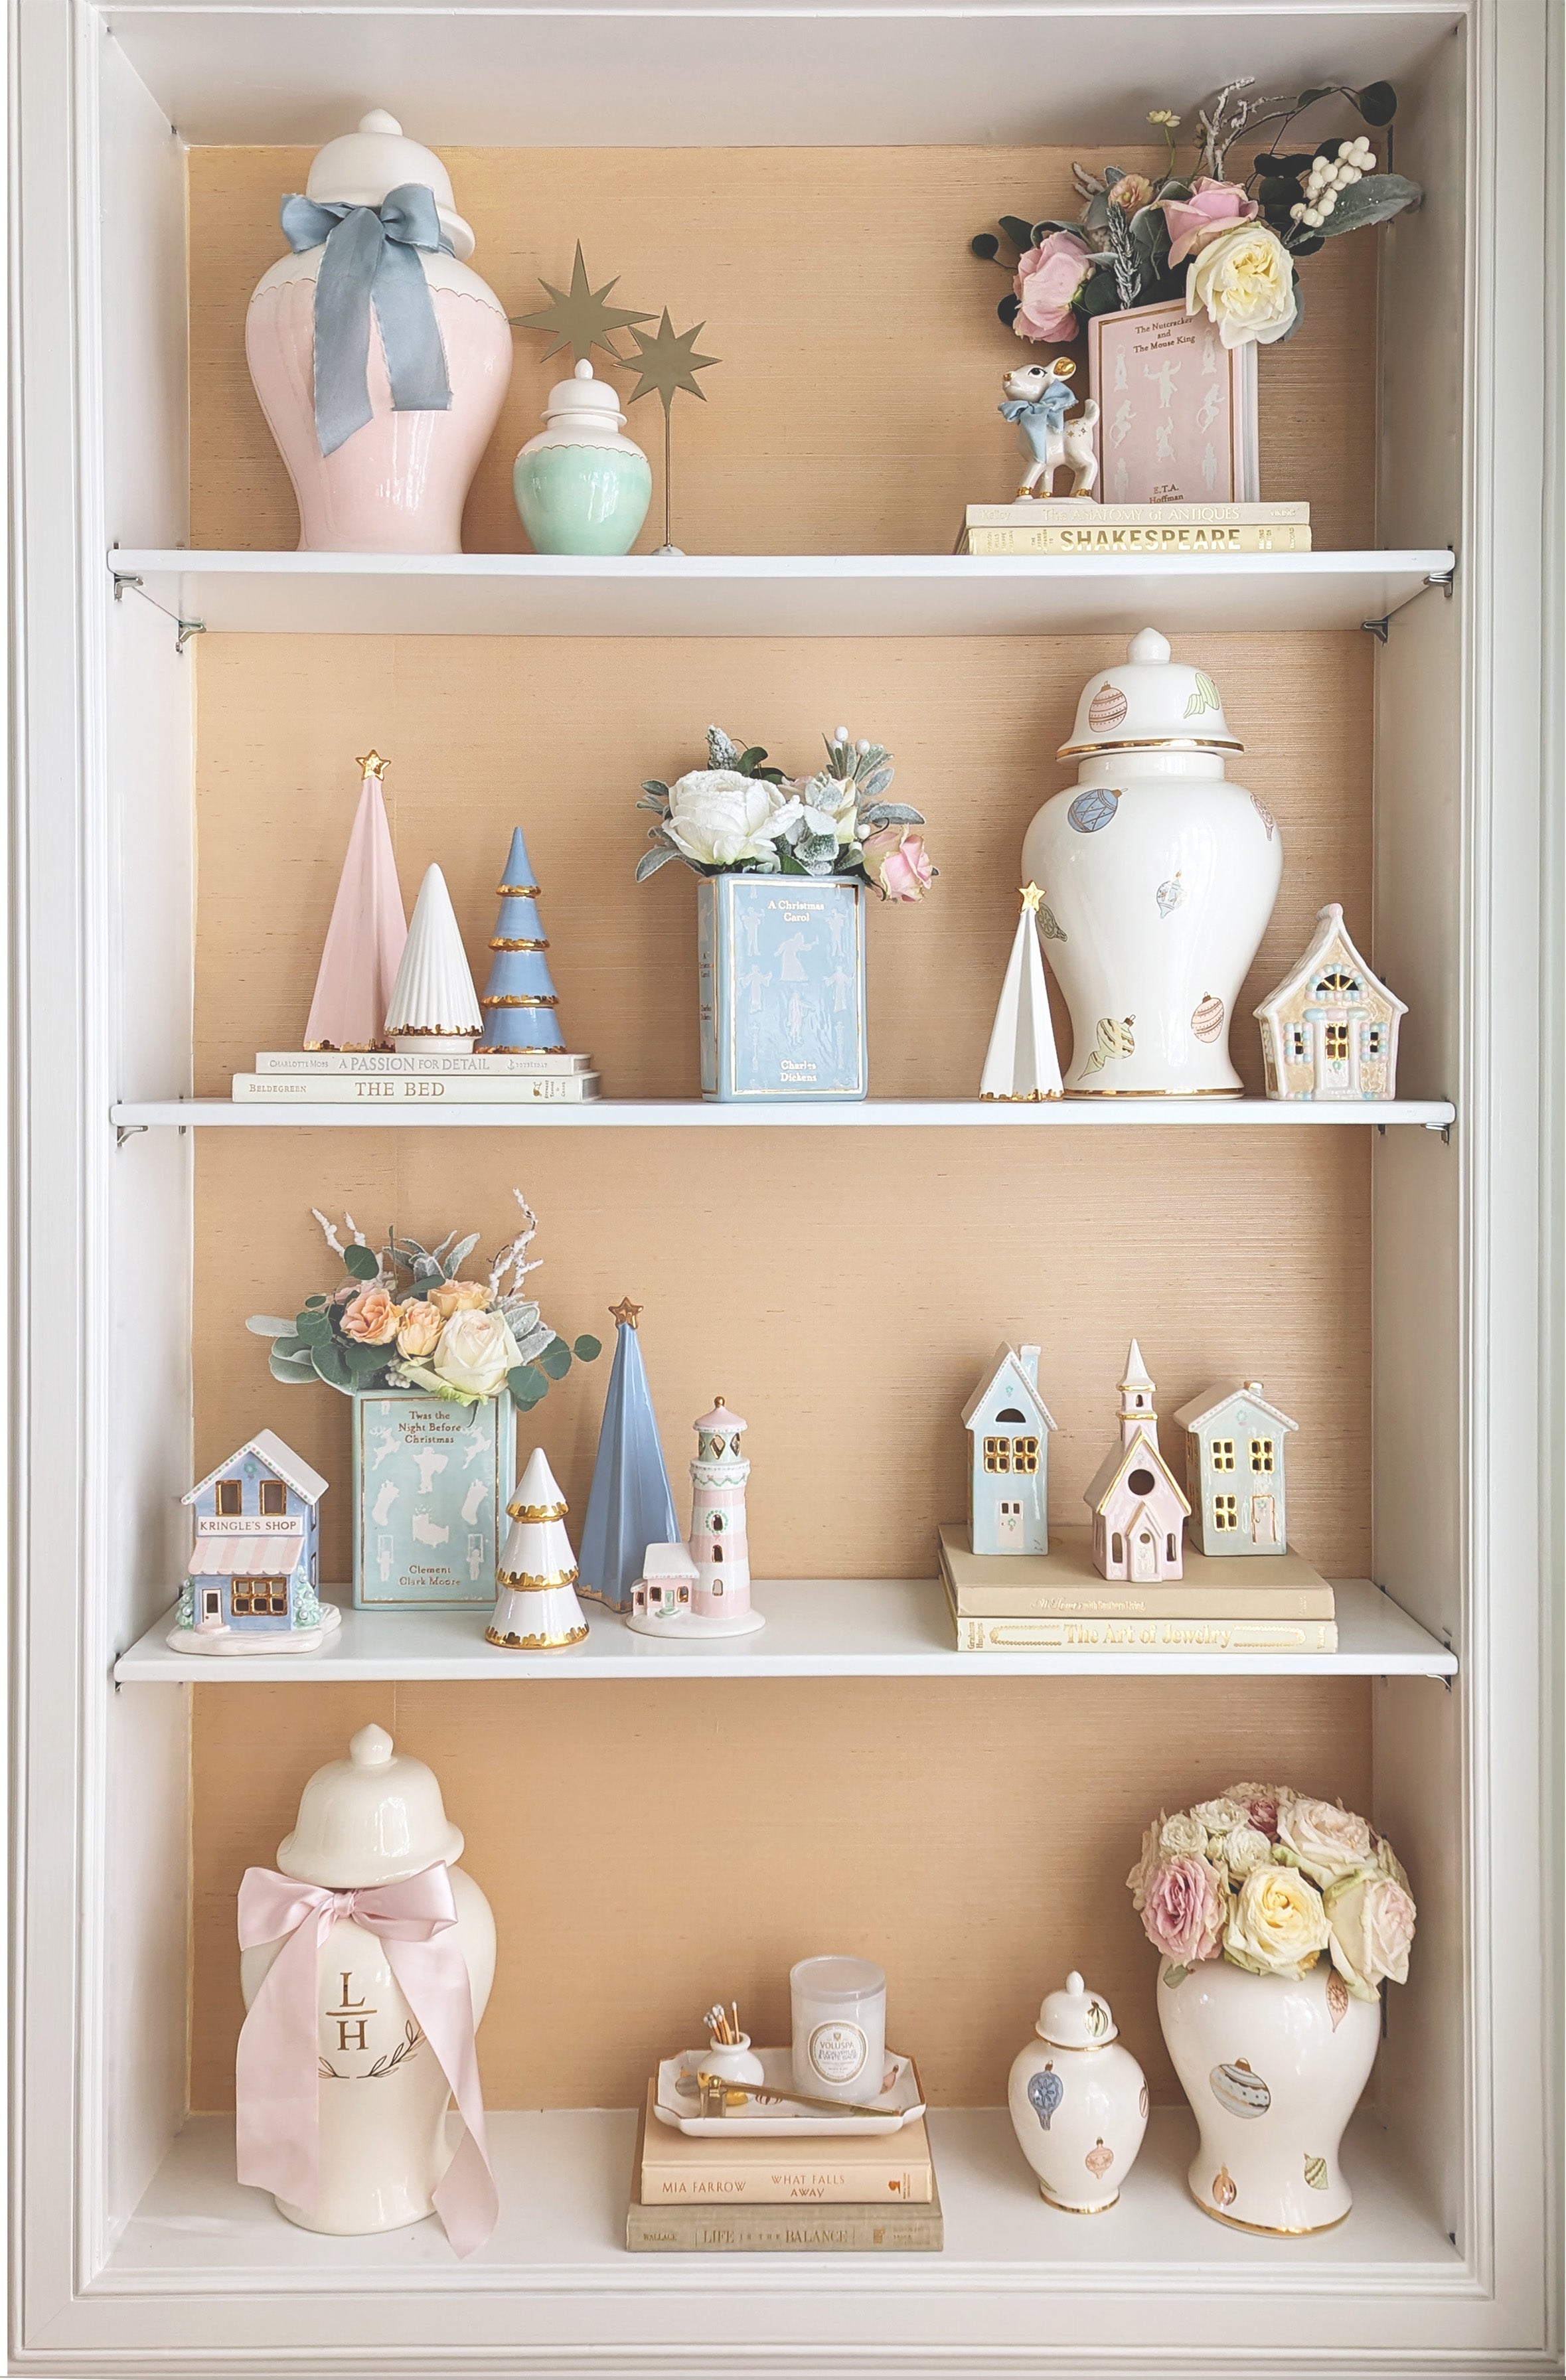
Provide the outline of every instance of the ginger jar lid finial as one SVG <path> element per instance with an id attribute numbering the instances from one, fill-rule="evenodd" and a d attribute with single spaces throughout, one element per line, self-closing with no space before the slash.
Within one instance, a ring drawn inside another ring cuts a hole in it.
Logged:
<path id="1" fill-rule="evenodd" d="M 1100 1995 L 1088 1990 L 1080 1973 L 1074 1971 L 1068 1974 L 1064 1988 L 1047 1994 L 1041 2005 L 1036 2029 L 1039 2037 L 1054 2046 L 1071 2048 L 1094 2048 L 1119 2037 L 1109 2005 Z"/>
<path id="2" fill-rule="evenodd" d="M 446 1816 L 439 1781 L 425 1763 L 396 1751 L 391 1734 L 372 1722 L 353 1735 L 346 1756 L 316 1769 L 303 1787 L 295 1828 L 277 1849 L 277 1866 L 285 1875 L 330 1889 L 346 1890 L 401 1881 L 440 1862 L 454 1865 L 464 1851 L 464 1835 Z"/>
<path id="3" fill-rule="evenodd" d="M 433 197 L 439 222 L 458 262 L 471 259 L 477 242 L 470 225 L 456 212 L 451 178 L 441 158 L 431 149 L 405 135 L 397 118 L 378 107 L 361 116 L 356 130 L 325 143 L 312 161 L 306 187 L 307 195 L 316 202 L 380 208 L 390 191 L 410 182 L 429 188 Z"/>

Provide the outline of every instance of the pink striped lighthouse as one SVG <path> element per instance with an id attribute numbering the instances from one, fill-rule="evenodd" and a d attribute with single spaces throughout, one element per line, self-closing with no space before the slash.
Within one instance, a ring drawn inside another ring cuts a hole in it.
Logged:
<path id="1" fill-rule="evenodd" d="M 751 1609 L 745 1489 L 751 1467 L 741 1452 L 741 1438 L 748 1424 L 717 1397 L 712 1411 L 697 1420 L 698 1457 L 691 1463 L 692 1503 L 689 1550 L 698 1572 L 692 1601 L 692 1617 L 734 1622 L 748 1617 Z"/>

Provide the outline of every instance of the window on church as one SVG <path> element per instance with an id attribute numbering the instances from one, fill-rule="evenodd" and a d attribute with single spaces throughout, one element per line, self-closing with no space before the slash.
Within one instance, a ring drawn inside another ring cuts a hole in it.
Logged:
<path id="1" fill-rule="evenodd" d="M 1113 1533 L 1111 1540 L 1111 1560 L 1118 1564 L 1123 1560 L 1123 1542 L 1122 1533 L 1117 1531 Z"/>
<path id="2" fill-rule="evenodd" d="M 1131 1471 L 1126 1485 L 1135 1495 L 1145 1496 L 1152 1492 L 1156 1485 L 1155 1476 L 1151 1470 L 1142 1467 Z"/>
<path id="3" fill-rule="evenodd" d="M 1176 1558 L 1176 1538 L 1174 1533 L 1169 1533 L 1166 1536 L 1166 1560 L 1172 1564 Z"/>
<path id="4" fill-rule="evenodd" d="M 1235 1467 L 1235 1442 L 1231 1439 L 1214 1439 L 1211 1447 L 1211 1467 L 1215 1472 L 1232 1471 Z"/>
<path id="5" fill-rule="evenodd" d="M 1250 1443 L 1250 1466 L 1253 1474 L 1271 1474 L 1274 1469 L 1274 1441 L 1269 1438 L 1253 1438 Z"/>
<path id="6" fill-rule="evenodd" d="M 1011 1470 L 1011 1439 L 998 1436 L 991 1436 L 984 1439 L 984 1470 L 990 1474 L 1009 1474 Z"/>
<path id="7" fill-rule="evenodd" d="M 1039 1442 L 1038 1437 L 1028 1436 L 1013 1441 L 1013 1469 L 1018 1473 L 1027 1475 L 1037 1474 L 1039 1467 Z"/>
<path id="8" fill-rule="evenodd" d="M 1215 1528 L 1220 1532 L 1237 1530 L 1237 1500 L 1234 1494 L 1219 1493 L 1213 1499 L 1213 1513 Z"/>

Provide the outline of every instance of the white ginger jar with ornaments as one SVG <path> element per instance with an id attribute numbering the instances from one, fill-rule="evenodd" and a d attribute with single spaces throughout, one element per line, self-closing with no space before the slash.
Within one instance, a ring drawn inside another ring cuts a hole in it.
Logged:
<path id="1" fill-rule="evenodd" d="M 1048 1994 L 1042 2001 L 1034 2040 L 1019 2053 L 1011 2069 L 1007 2101 L 1019 2144 L 1047 2202 L 1070 2213 L 1096 2213 L 1112 2206 L 1142 2144 L 1148 2112 L 1148 2092 L 1143 2070 L 1121 2043 L 1108 2003 L 1074 1971 L 1062 1989 Z"/>
<path id="2" fill-rule="evenodd" d="M 482 2153 L 482 2112 L 441 2059 L 459 2065 L 489 1998 L 495 1964 L 495 1926 L 486 1895 L 458 1866 L 465 1838 L 445 1814 L 439 1780 L 423 1762 L 395 1751 L 391 1735 L 372 1723 L 353 1736 L 346 1757 L 322 1767 L 305 1783 L 294 1829 L 277 1850 L 277 1871 L 249 1870 L 240 1895 L 241 1944 L 264 1924 L 286 1924 L 287 1934 L 241 1949 L 240 1983 L 249 2016 L 238 2061 L 240 2178 L 269 2184 L 282 2159 L 298 2168 L 300 2142 L 314 2095 L 313 2195 L 308 2205 L 278 2192 L 278 2208 L 293 2223 L 319 2232 L 354 2236 L 390 2230 L 441 2211 L 460 2254 L 476 2243 L 485 2218 L 471 2215 L 465 2241 L 442 2189 L 455 2155 L 473 2165 L 475 2122 Z M 255 2007 L 274 1964 L 290 1953 L 308 1961 L 319 1930 L 313 2004 L 303 2081 L 287 2056 L 285 1983 L 269 2010 Z M 455 2090 L 468 2126 L 466 2139 L 448 2127 L 447 2107 Z M 462 2178 L 483 2194 L 493 2188 L 476 2168 Z M 420 2006 L 416 2012 L 398 1978 L 398 1964 Z M 425 1901 L 444 1911 L 431 1924 L 420 1912 Z M 289 1904 L 287 1883 L 303 1888 Z"/>
<path id="3" fill-rule="evenodd" d="M 1148 627 L 1131 639 L 1126 662 L 1098 674 L 1082 691 L 1073 737 L 1057 757 L 1078 761 L 1077 784 L 1046 802 L 1026 831 L 1023 874 L 1043 891 L 1038 920 L 1071 1012 L 1074 1044 L 1063 1083 L 1067 1096 L 1238 1095 L 1243 1087 L 1227 1046 L 1234 1004 L 1271 915 L 1281 876 L 1282 847 L 1275 819 L 1256 796 L 1225 777 L 1225 756 L 1243 748 L 1228 728 L 1217 686 L 1205 670 L 1171 661 L 1169 641 Z"/>

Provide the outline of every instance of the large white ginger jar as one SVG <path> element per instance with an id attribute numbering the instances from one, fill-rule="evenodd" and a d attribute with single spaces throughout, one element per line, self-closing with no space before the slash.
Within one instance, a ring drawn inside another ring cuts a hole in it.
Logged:
<path id="1" fill-rule="evenodd" d="M 1009 2073 L 1008 2105 L 1019 2144 L 1047 2202 L 1068 2212 L 1095 2213 L 1112 2206 L 1141 2146 L 1147 2119 L 1148 2095 L 1143 2070 L 1119 2039 L 1108 2004 L 1074 1971 L 1062 1989 L 1045 1996 L 1033 2039 L 1017 2056 Z"/>
<path id="2" fill-rule="evenodd" d="M 457 553 L 467 490 L 496 424 L 513 370 L 513 336 L 502 302 L 467 263 L 476 245 L 471 228 L 455 211 L 450 176 L 436 153 L 403 135 L 395 118 L 378 109 L 361 118 L 358 131 L 329 142 L 312 162 L 305 195 L 319 203 L 379 208 L 392 191 L 411 182 L 431 189 L 446 249 L 412 249 L 431 293 L 450 387 L 449 410 L 395 410 L 380 324 L 371 310 L 365 380 L 372 418 L 328 455 L 320 449 L 314 408 L 315 293 L 325 248 L 285 255 L 262 276 L 250 299 L 246 326 L 247 358 L 258 398 L 293 483 L 300 515 L 299 552 Z"/>
<path id="3" fill-rule="evenodd" d="M 1188 2174 L 1190 2192 L 1206 2213 L 1238 2228 L 1294 2235 L 1330 2228 L 1349 2214 L 1353 2197 L 1338 2164 L 1341 2137 L 1368 2080 L 1379 2038 L 1379 2002 L 1353 1997 L 1324 1952 L 1300 1981 L 1251 1973 L 1219 1957 L 1187 1967 L 1162 1960 L 1157 1998 L 1165 2042 L 1199 2127 L 1200 2144 Z"/>
<path id="4" fill-rule="evenodd" d="M 1126 663 L 1099 674 L 1083 690 L 1072 739 L 1057 756 L 1078 760 L 1077 787 L 1059 793 L 1038 812 L 1024 841 L 1023 871 L 1046 895 L 1038 914 L 1047 956 L 1066 993 L 1074 1047 L 1063 1085 L 1068 1096 L 1238 1094 L 1243 1087 L 1228 1053 L 1233 1005 L 1270 917 L 1281 875 L 1282 848 L 1275 820 L 1256 795 L 1226 779 L 1224 755 L 1242 748 L 1228 728 L 1218 690 L 1206 671 L 1172 662 L 1167 638 L 1148 627 L 1131 640 Z"/>
<path id="5" fill-rule="evenodd" d="M 445 2120 L 451 2087 L 394 1976 L 386 1947 L 377 1935 L 347 1917 L 335 1920 L 318 1956 L 319 2195 L 310 2211 L 278 2198 L 279 2212 L 299 2227 L 334 2235 L 371 2235 L 429 2216 L 452 2155 Z M 277 1851 L 281 1874 L 340 1892 L 395 1883 L 446 1862 L 458 1921 L 451 1931 L 468 1970 L 475 2027 L 482 2018 L 493 1979 L 496 1928 L 481 1888 L 457 1866 L 465 1838 L 446 1817 L 438 1779 L 425 1763 L 395 1752 L 389 1733 L 371 1724 L 352 1737 L 348 1757 L 317 1769 L 303 1788 L 296 1827 Z M 270 1942 L 241 1952 L 240 1982 L 248 2010 L 282 1945 Z"/>

